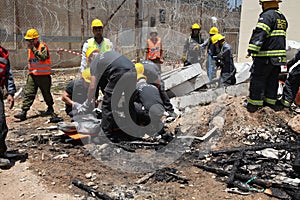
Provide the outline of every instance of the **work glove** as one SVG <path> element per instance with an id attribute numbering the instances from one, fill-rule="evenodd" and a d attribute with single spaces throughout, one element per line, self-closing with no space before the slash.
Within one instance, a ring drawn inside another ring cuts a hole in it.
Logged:
<path id="1" fill-rule="evenodd" d="M 77 102 L 73 102 L 72 105 L 72 110 L 76 110 L 76 111 L 83 105 Z"/>
<path id="2" fill-rule="evenodd" d="M 181 59 L 183 63 L 186 61 L 186 56 L 182 56 L 182 59 Z"/>
<path id="3" fill-rule="evenodd" d="M 219 53 L 217 56 L 217 59 L 220 60 L 224 57 L 221 56 L 223 55 Z"/>
<path id="4" fill-rule="evenodd" d="M 90 102 L 89 103 L 87 99 L 78 109 L 78 113 L 81 114 L 85 114 L 88 110 L 91 103 Z"/>

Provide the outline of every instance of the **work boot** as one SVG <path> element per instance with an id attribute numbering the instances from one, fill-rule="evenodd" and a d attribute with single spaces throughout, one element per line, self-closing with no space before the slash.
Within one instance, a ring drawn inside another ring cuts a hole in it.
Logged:
<path id="1" fill-rule="evenodd" d="M 27 111 L 26 110 L 22 110 L 22 112 L 18 114 L 15 114 L 14 117 L 21 120 L 22 121 L 26 120 L 27 119 L 26 114 L 27 116 Z"/>
<path id="2" fill-rule="evenodd" d="M 260 107 L 262 106 L 258 106 L 248 103 L 247 101 L 243 106 L 246 108 L 248 112 L 253 113 L 262 108 Z"/>
<path id="3" fill-rule="evenodd" d="M 280 111 L 284 109 L 284 105 L 279 101 L 275 101 L 277 102 L 273 105 L 274 104 L 269 104 L 265 102 L 264 101 L 264 105 L 269 107 L 275 111 Z"/>
<path id="4" fill-rule="evenodd" d="M 0 158 L 0 167 L 6 167 L 10 166 L 10 160 L 5 158 Z"/>
<path id="5" fill-rule="evenodd" d="M 48 109 L 43 113 L 43 117 L 44 116 L 52 115 L 54 112 L 54 110 L 52 106 L 48 106 Z"/>

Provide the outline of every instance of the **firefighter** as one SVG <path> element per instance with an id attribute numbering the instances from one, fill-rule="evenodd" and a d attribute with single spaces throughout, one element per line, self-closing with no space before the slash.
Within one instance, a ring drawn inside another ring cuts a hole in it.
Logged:
<path id="1" fill-rule="evenodd" d="M 7 99 L 9 104 L 9 108 L 12 109 L 14 105 L 14 95 L 16 91 L 16 87 L 15 86 L 11 66 L 10 68 L 9 56 L 9 52 L 4 48 L 0 46 L 0 167 L 8 166 L 11 162 L 7 159 L 3 158 L 4 157 L 7 150 L 7 147 L 5 141 L 8 132 L 8 128 L 6 122 L 4 107 L 4 103 L 3 98 L 4 100 L 3 88 L 5 87 L 7 91 L 8 94 Z"/>
<path id="2" fill-rule="evenodd" d="M 38 87 L 41 91 L 44 99 L 48 107 L 46 111 L 42 115 L 51 115 L 54 113 L 53 104 L 54 104 L 50 89 L 51 89 L 51 60 L 50 56 L 49 49 L 46 43 L 39 41 L 39 35 L 37 29 L 29 29 L 24 37 L 28 44 L 28 70 L 29 68 L 25 89 L 25 96 L 23 102 L 22 109 L 21 113 L 15 114 L 14 117 L 22 121 L 27 119 L 27 112 L 30 108 L 34 101 L 37 93 Z"/>
<path id="3" fill-rule="evenodd" d="M 158 89 L 160 94 L 161 99 L 163 100 L 163 104 L 165 109 L 170 117 L 177 117 L 177 115 L 174 110 L 173 105 L 172 105 L 168 96 L 165 90 L 164 82 L 161 78 L 159 71 L 159 69 L 157 65 L 151 61 L 147 60 L 144 60 L 139 63 L 135 64 L 138 65 L 143 65 L 144 69 L 144 74 L 147 78 L 147 83 L 155 85 Z"/>
<path id="4" fill-rule="evenodd" d="M 88 90 L 88 95 L 87 99 L 78 109 L 78 113 L 85 113 L 89 108 L 92 103 L 94 103 L 94 96 L 98 84 L 103 92 L 102 112 L 102 116 L 101 127 L 105 135 L 109 137 L 109 138 L 113 138 L 114 132 L 118 129 L 120 124 L 117 124 L 120 120 L 118 120 L 116 124 L 116 117 L 118 116 L 114 114 L 124 111 L 120 108 L 118 106 L 123 93 L 125 97 L 125 105 L 122 107 L 129 108 L 129 100 L 136 87 L 136 74 L 134 64 L 127 58 L 121 54 L 115 51 L 108 51 L 103 53 L 99 53 L 96 57 L 92 62 L 90 66 L 91 77 L 91 81 Z M 125 115 L 129 117 L 129 109 Z M 123 122 L 125 124 L 128 122 L 124 119 Z M 122 77 L 123 83 L 121 80 Z"/>
<path id="5" fill-rule="evenodd" d="M 204 42 L 200 32 L 202 26 L 196 23 L 191 26 L 191 30 L 192 32 L 188 38 L 186 38 L 183 51 L 182 61 L 183 61 L 185 66 L 191 64 L 199 63 L 202 64 L 201 53 L 202 50 L 200 45 Z"/>
<path id="6" fill-rule="evenodd" d="M 233 59 L 232 50 L 231 46 L 226 42 L 225 41 L 225 36 L 224 36 L 220 34 L 216 34 L 211 38 L 212 42 L 218 50 L 219 48 L 220 50 L 220 51 L 216 57 L 216 65 L 221 68 L 221 72 L 220 76 L 221 84 L 225 86 L 234 85 L 236 82 L 235 74 L 236 72 L 236 68 L 235 68 Z"/>
<path id="7" fill-rule="evenodd" d="M 216 78 L 216 67 L 215 62 L 213 59 L 213 55 L 214 57 L 217 53 L 216 50 L 215 45 L 212 44 L 211 40 L 212 36 L 213 36 L 219 33 L 217 27 L 211 27 L 211 28 L 209 32 L 210 38 L 204 41 L 204 42 L 201 46 L 202 48 L 207 47 L 207 59 L 206 66 L 208 77 L 210 81 L 210 82 L 214 79 L 212 78 Z"/>
<path id="8" fill-rule="evenodd" d="M 249 44 L 247 57 L 252 56 L 253 60 L 253 64 L 251 68 L 251 76 L 249 92 L 249 97 L 247 101 L 246 107 L 249 112 L 255 112 L 265 104 L 277 111 L 277 95 L 279 74 L 281 69 L 280 65 L 285 65 L 286 61 L 286 32 L 288 25 L 288 23 L 285 17 L 279 10 L 279 3 L 282 0 L 259 0 L 259 2 L 262 6 L 262 12 L 259 17 L 258 23 L 253 31 Z"/>
<path id="9" fill-rule="evenodd" d="M 285 107 L 290 107 L 294 101 L 299 89 L 300 85 L 300 64 L 297 64 L 289 73 L 283 89 L 283 93 L 282 97 L 280 101 Z M 288 70 L 290 68 L 296 63 L 300 60 L 300 49 L 299 49 L 294 58 L 287 63 Z"/>
<path id="10" fill-rule="evenodd" d="M 85 69 L 87 68 L 87 64 L 86 51 L 90 48 L 96 48 L 100 50 L 100 52 L 104 52 L 114 50 L 114 48 L 112 42 L 108 39 L 103 37 L 103 28 L 104 26 L 101 20 L 99 19 L 94 19 L 92 22 L 91 26 L 94 37 L 88 39 L 83 45 L 82 50 L 82 54 L 80 70 L 81 72 Z"/>
<path id="11" fill-rule="evenodd" d="M 150 37 L 147 41 L 145 50 L 146 54 L 146 60 L 150 60 L 156 64 L 159 68 L 160 73 L 161 71 L 161 64 L 164 62 L 163 57 L 162 41 L 160 37 L 158 37 L 158 34 L 156 29 L 152 29 L 150 33 Z"/>
<path id="12" fill-rule="evenodd" d="M 139 125 L 147 125 L 151 122 L 152 129 L 151 133 L 153 134 L 157 131 L 163 127 L 161 119 L 165 111 L 162 99 L 161 98 L 160 93 L 158 89 L 155 85 L 147 83 L 147 78 L 144 74 L 144 66 L 140 63 L 135 65 L 136 70 L 137 74 L 137 81 L 135 93 L 133 95 L 131 101 L 132 101 L 131 105 L 134 108 L 130 110 L 134 121 Z M 156 128 L 161 127 L 158 129 Z"/>

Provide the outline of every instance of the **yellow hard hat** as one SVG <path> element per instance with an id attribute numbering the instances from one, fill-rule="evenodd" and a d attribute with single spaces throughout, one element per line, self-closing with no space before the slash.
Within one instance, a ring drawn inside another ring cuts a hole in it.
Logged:
<path id="1" fill-rule="evenodd" d="M 214 34 L 212 35 L 218 34 L 218 28 L 216 27 L 212 27 L 209 32 L 209 34 Z"/>
<path id="2" fill-rule="evenodd" d="M 90 68 L 85 68 L 87 69 L 83 70 L 82 74 L 82 78 L 86 81 L 84 82 L 90 83 L 91 81 L 91 77 Z"/>
<path id="3" fill-rule="evenodd" d="M 217 34 L 211 37 L 212 44 L 213 43 L 214 44 L 223 39 L 225 39 L 225 36 L 224 36 L 220 34 Z"/>
<path id="4" fill-rule="evenodd" d="M 142 78 L 147 79 L 147 78 L 144 74 L 144 68 L 143 64 L 139 63 L 136 63 L 135 66 L 137 74 L 137 80 L 141 79 Z"/>
<path id="5" fill-rule="evenodd" d="M 25 33 L 24 39 L 28 40 L 32 39 L 39 38 L 39 35 L 37 30 L 35 29 L 29 29 L 28 31 L 27 29 L 26 35 Z"/>
<path id="6" fill-rule="evenodd" d="M 101 20 L 99 19 L 95 19 L 92 21 L 91 28 L 98 27 L 103 27 L 103 24 Z"/>
<path id="7" fill-rule="evenodd" d="M 92 48 L 88 48 L 86 52 L 86 56 L 88 64 L 89 63 L 91 63 L 100 52 L 101 51 L 97 48 L 91 47 Z"/>
<path id="8" fill-rule="evenodd" d="M 200 25 L 196 23 L 194 24 L 193 24 L 191 28 L 192 30 L 196 30 L 199 29 L 200 30 L 201 29 L 201 25 Z"/>

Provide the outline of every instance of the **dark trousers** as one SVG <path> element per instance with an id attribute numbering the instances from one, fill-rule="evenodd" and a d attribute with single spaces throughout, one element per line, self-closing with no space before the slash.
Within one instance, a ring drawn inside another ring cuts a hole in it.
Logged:
<path id="1" fill-rule="evenodd" d="M 131 120 L 129 112 L 129 100 L 135 89 L 136 85 L 136 72 L 126 71 L 118 71 L 114 73 L 112 77 L 110 77 L 107 85 L 104 90 L 104 95 L 102 105 L 102 120 L 101 125 L 102 129 L 106 134 L 114 131 L 114 129 L 119 127 L 123 127 L 127 125 L 126 119 Z M 124 101 L 122 106 L 119 106 L 121 98 L 124 93 Z M 119 114 L 124 111 L 125 116 L 124 120 L 120 118 Z M 115 124 L 117 120 L 118 124 Z M 122 81 L 119 80 L 122 78 Z M 118 117 L 118 119 L 114 118 Z"/>
<path id="2" fill-rule="evenodd" d="M 161 80 L 161 87 L 160 85 L 159 90 L 160 96 L 162 100 L 166 111 L 168 111 L 173 112 L 174 110 L 173 105 L 172 105 L 168 96 L 165 90 L 164 82 L 165 81 Z"/>
<path id="3" fill-rule="evenodd" d="M 251 70 L 251 75 L 249 92 L 250 92 L 249 98 L 252 100 L 257 100 L 262 101 L 266 98 L 274 100 L 277 100 L 278 82 L 280 70 L 280 66 L 274 65 L 272 64 L 270 59 L 268 58 L 254 58 L 253 64 Z"/>
<path id="4" fill-rule="evenodd" d="M 25 89 L 25 96 L 23 101 L 22 110 L 26 110 L 25 111 L 29 110 L 35 99 L 35 97 L 37 93 L 38 88 L 40 89 L 44 99 L 48 107 L 50 107 L 54 104 L 52 96 L 50 91 L 51 87 L 51 76 L 49 75 L 36 76 L 31 74 L 29 75 L 28 75 L 26 84 Z"/>
<path id="5" fill-rule="evenodd" d="M 0 154 L 6 152 L 7 148 L 6 143 L 5 145 L 5 141 L 8 131 L 8 127 L 7 127 L 5 115 L 4 110 L 3 93 L 1 88 L 0 90 Z"/>
<path id="6" fill-rule="evenodd" d="M 298 90 L 299 90 L 300 82 L 300 64 L 293 69 L 292 70 L 289 74 L 287 80 L 285 81 L 285 85 L 283 89 L 283 99 L 289 102 L 289 103 L 293 103 L 297 94 Z"/>

